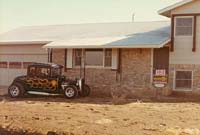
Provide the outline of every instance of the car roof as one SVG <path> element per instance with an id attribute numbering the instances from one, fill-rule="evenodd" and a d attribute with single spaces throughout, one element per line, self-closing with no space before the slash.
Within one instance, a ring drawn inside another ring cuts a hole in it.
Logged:
<path id="1" fill-rule="evenodd" d="M 45 67 L 58 68 L 63 68 L 63 66 L 58 64 L 52 63 L 33 63 L 29 65 L 29 67 L 33 66 L 34 67 Z"/>

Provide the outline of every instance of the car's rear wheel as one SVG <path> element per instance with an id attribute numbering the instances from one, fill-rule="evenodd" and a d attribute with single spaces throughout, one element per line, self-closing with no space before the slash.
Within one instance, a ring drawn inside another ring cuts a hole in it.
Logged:
<path id="1" fill-rule="evenodd" d="M 64 94 L 66 98 L 71 99 L 76 97 L 78 93 L 78 91 L 76 87 L 74 86 L 67 86 L 64 90 Z"/>
<path id="2" fill-rule="evenodd" d="M 16 83 L 12 84 L 10 87 L 9 85 L 8 92 L 9 96 L 13 98 L 22 97 L 24 94 L 24 90 L 23 86 L 19 83 Z"/>
<path id="3" fill-rule="evenodd" d="M 84 89 L 81 94 L 82 97 L 85 97 L 90 95 L 90 91 L 91 91 L 90 87 L 86 84 L 84 85 Z"/>

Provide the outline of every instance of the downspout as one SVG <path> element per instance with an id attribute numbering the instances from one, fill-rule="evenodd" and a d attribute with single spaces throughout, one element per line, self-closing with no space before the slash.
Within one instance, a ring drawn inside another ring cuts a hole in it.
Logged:
<path id="1" fill-rule="evenodd" d="M 194 19 L 194 26 L 193 30 L 194 28 L 193 33 L 193 46 L 192 51 L 195 52 L 196 52 L 196 38 L 197 24 L 197 16 L 195 14 Z"/>
<path id="2" fill-rule="evenodd" d="M 170 51 L 173 52 L 174 50 L 174 22 L 175 18 L 174 20 L 175 16 L 173 14 L 171 17 L 171 42 Z"/>
<path id="3" fill-rule="evenodd" d="M 64 69 L 65 67 L 64 71 L 67 72 L 67 49 L 65 49 L 65 54 L 64 58 L 65 62 L 64 65 L 65 63 Z"/>
<path id="4" fill-rule="evenodd" d="M 49 58 L 50 53 L 49 52 L 49 47 L 47 50 L 48 55 L 47 53 L 48 57 L 47 59 L 49 64 L 50 61 L 50 56 Z"/>
<path id="5" fill-rule="evenodd" d="M 52 61 L 52 49 L 49 49 L 49 47 L 47 52 L 48 52 L 47 56 L 48 54 L 48 58 L 47 58 L 49 63 L 53 62 Z"/>
<path id="6" fill-rule="evenodd" d="M 52 63 L 52 57 L 53 53 L 52 50 L 54 49 L 50 49 L 49 52 L 50 54 L 49 58 L 49 62 Z"/>

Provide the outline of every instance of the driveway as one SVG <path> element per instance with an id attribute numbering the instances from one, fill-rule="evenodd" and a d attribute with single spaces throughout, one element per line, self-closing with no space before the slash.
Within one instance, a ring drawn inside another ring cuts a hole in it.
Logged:
<path id="1" fill-rule="evenodd" d="M 0 96 L 7 95 L 7 91 L 8 87 L 6 86 L 0 86 Z"/>

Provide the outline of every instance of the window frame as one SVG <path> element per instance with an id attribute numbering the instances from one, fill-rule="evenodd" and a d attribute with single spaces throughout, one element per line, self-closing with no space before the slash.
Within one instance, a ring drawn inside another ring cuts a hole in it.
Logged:
<path id="1" fill-rule="evenodd" d="M 84 50 L 79 48 L 77 49 L 73 49 L 73 55 L 72 53 L 73 57 L 73 67 L 80 67 L 80 65 L 76 65 L 76 50 L 81 50 L 81 56 L 79 57 L 83 57 L 84 54 L 83 55 L 84 52 L 82 51 Z M 79 64 L 82 64 L 82 60 L 81 63 Z"/>
<path id="2" fill-rule="evenodd" d="M 98 66 L 92 65 L 94 66 L 89 65 L 85 65 L 86 68 L 91 68 L 102 69 L 100 68 L 108 69 L 112 69 L 112 48 L 108 48 L 109 49 L 111 49 L 111 66 L 109 67 L 105 66 L 105 51 L 107 48 L 102 48 L 103 52 L 103 58 L 102 56 L 103 61 L 103 65 L 102 66 Z M 73 54 L 73 67 L 76 68 L 80 68 L 80 65 L 76 65 L 75 62 L 76 64 L 76 57 L 75 53 L 76 49 L 74 49 Z M 82 57 L 85 57 L 85 50 L 87 49 L 82 49 Z M 87 48 L 90 49 L 94 49 L 92 48 Z M 96 49 L 100 49 L 98 48 L 93 48 Z"/>
<path id="3" fill-rule="evenodd" d="M 186 70 L 180 69 L 176 70 L 174 70 L 174 75 L 173 86 L 173 90 L 176 91 L 192 91 L 193 89 L 194 73 L 194 71 L 192 70 L 188 70 L 184 69 Z M 182 71 L 185 72 L 183 71 L 187 72 L 191 72 L 191 88 L 176 88 L 176 82 L 177 78 L 176 80 L 176 75 L 178 71 Z"/>
<path id="4" fill-rule="evenodd" d="M 193 37 L 194 29 L 194 16 L 176 16 L 174 20 L 175 21 L 174 24 L 175 24 L 174 27 L 174 37 Z M 190 35 L 176 35 L 177 25 L 176 27 L 177 22 L 176 24 L 178 18 L 179 19 L 180 18 L 191 18 L 192 20 L 192 34 Z"/>

